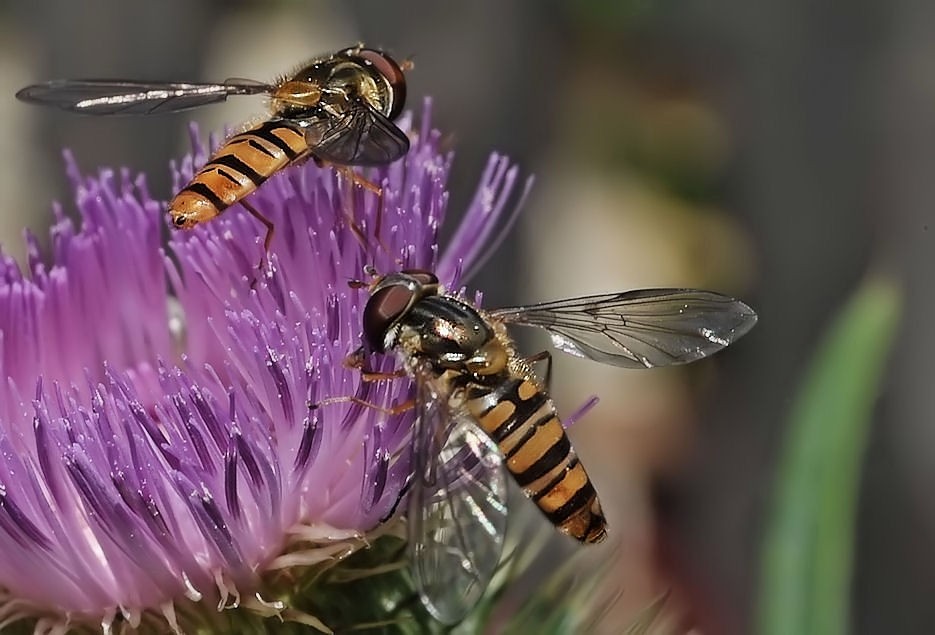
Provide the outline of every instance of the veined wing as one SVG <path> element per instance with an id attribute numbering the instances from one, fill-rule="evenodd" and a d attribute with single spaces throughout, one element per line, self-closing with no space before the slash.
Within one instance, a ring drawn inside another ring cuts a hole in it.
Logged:
<path id="1" fill-rule="evenodd" d="M 309 145 L 313 148 L 313 154 L 324 161 L 340 165 L 371 166 L 387 165 L 406 155 L 409 149 L 409 140 L 405 133 L 385 116 L 359 99 L 343 114 L 311 119 L 302 122 Z"/>
<path id="2" fill-rule="evenodd" d="M 495 445 L 467 415 L 450 416 L 447 397 L 428 381 L 421 381 L 414 441 L 414 480 L 409 496 L 409 545 L 413 576 L 423 604 L 434 617 L 445 624 L 454 624 L 462 620 L 482 597 L 499 563 L 507 520 L 507 486 L 502 457 Z"/>
<path id="3" fill-rule="evenodd" d="M 174 83 L 113 80 L 55 80 L 28 86 L 17 92 L 16 97 L 25 102 L 55 107 L 75 113 L 97 115 L 143 115 L 175 112 L 224 101 L 231 95 L 265 94 L 272 90 L 271 85 L 247 80 L 231 80 L 221 83 Z"/>
<path id="4" fill-rule="evenodd" d="M 756 312 L 742 302 L 713 292 L 685 289 L 648 289 L 570 299 L 527 306 L 497 309 L 489 312 L 491 316 L 508 323 L 540 327 L 548 331 L 556 348 L 573 355 L 627 368 L 647 368 L 688 363 L 715 353 L 740 338 L 754 326 L 757 320 Z"/>

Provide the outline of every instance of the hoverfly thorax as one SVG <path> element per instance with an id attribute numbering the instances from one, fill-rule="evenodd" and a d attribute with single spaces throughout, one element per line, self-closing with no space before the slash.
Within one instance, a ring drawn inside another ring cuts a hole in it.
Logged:
<path id="1" fill-rule="evenodd" d="M 481 380 L 486 377 L 493 378 L 507 370 L 510 363 L 510 352 L 498 338 L 491 336 L 484 344 L 479 347 L 471 357 L 464 362 L 464 368 L 477 379 Z"/>
<path id="2" fill-rule="evenodd" d="M 457 372 L 474 374 L 473 369 L 485 369 L 489 367 L 489 353 L 497 347 L 492 328 L 473 307 L 453 297 L 445 295 L 432 295 L 424 298 L 413 306 L 400 321 L 399 340 L 406 344 L 406 354 L 417 356 L 429 362 L 437 371 L 452 370 Z"/>
<path id="3" fill-rule="evenodd" d="M 279 116 L 287 118 L 295 118 L 312 114 L 319 106 L 322 95 L 322 89 L 317 83 L 293 79 L 282 83 L 271 95 L 271 110 Z"/>

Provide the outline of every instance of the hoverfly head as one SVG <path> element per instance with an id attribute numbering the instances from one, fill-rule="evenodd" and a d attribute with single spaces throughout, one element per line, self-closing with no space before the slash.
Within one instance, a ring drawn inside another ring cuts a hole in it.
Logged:
<path id="1" fill-rule="evenodd" d="M 364 338 L 371 351 L 383 353 L 394 346 L 399 323 L 420 300 L 428 296 L 437 294 L 439 290 L 439 280 L 433 273 L 422 270 L 404 270 L 375 279 L 371 287 L 371 295 L 363 311 L 363 324 Z"/>

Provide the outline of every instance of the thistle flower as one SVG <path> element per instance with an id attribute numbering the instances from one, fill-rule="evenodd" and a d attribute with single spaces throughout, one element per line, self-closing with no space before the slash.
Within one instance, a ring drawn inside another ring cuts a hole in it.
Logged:
<path id="1" fill-rule="evenodd" d="M 191 233 L 172 232 L 167 251 L 160 246 L 167 227 L 163 205 L 150 197 L 144 177 L 106 170 L 86 178 L 68 158 L 68 172 L 76 192 L 77 223 L 56 208 L 50 264 L 45 264 L 32 237 L 25 274 L 8 256 L 0 264 L 0 480 L 0 629 L 14 623 L 37 632 L 128 630 L 151 625 L 159 631 L 230 630 L 231 613 L 325 626 L 299 607 L 295 594 L 309 587 L 302 577 L 305 567 L 347 555 L 370 540 L 399 501 L 409 468 L 404 448 L 413 418 L 411 411 L 393 416 L 349 402 L 310 407 L 329 397 L 353 396 L 387 408 L 410 399 L 409 380 L 366 382 L 341 363 L 359 344 L 365 290 L 349 288 L 369 264 L 384 272 L 404 266 L 434 269 L 448 286 L 457 288 L 462 271 L 475 263 L 499 224 L 518 173 L 504 158 L 492 156 L 461 227 L 444 253 L 437 251 L 437 232 L 445 213 L 451 155 L 442 154 L 427 111 L 406 159 L 367 175 L 384 189 L 381 198 L 351 186 L 333 171 L 307 164 L 276 175 L 252 197 L 252 203 L 277 224 L 268 270 L 254 291 L 250 285 L 262 248 L 257 222 L 237 208 Z M 193 131 L 194 154 L 173 170 L 177 187 L 207 158 L 208 149 Z"/>

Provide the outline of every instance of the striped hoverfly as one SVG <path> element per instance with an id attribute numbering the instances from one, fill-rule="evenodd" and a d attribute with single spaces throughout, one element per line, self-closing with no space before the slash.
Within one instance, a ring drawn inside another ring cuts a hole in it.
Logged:
<path id="1" fill-rule="evenodd" d="M 88 115 L 145 115 L 175 112 L 221 102 L 234 95 L 266 95 L 270 99 L 269 118 L 229 138 L 169 203 L 168 210 L 174 227 L 187 230 L 214 218 L 238 202 L 266 227 L 264 246 L 267 253 L 273 236 L 273 224 L 245 199 L 274 174 L 288 166 L 312 159 L 321 165 L 332 164 L 345 172 L 354 182 L 379 192 L 378 188 L 352 172 L 348 166 L 382 166 L 402 158 L 409 150 L 408 136 L 393 123 L 405 106 L 406 84 L 402 66 L 383 51 L 357 46 L 309 61 L 298 70 L 272 83 L 233 79 L 218 83 L 149 82 L 112 80 L 55 80 L 25 87 L 16 94 L 19 100 Z"/>
<path id="2" fill-rule="evenodd" d="M 713 292 L 685 289 L 651 289 L 582 297 L 527 306 L 484 310 L 457 296 L 446 293 L 433 272 L 406 270 L 373 279 L 363 314 L 363 346 L 349 356 L 348 363 L 365 373 L 365 359 L 371 353 L 394 353 L 403 365 L 399 371 L 416 381 L 416 421 L 411 442 L 412 474 L 409 484 L 407 520 L 412 571 L 423 604 L 434 617 L 448 625 L 459 622 L 482 596 L 500 560 L 507 517 L 505 470 L 558 530 L 584 543 L 598 543 L 606 537 L 606 522 L 594 487 L 570 443 L 545 383 L 533 373 L 530 362 L 550 356 L 520 357 L 505 327 L 512 324 L 545 328 L 558 350 L 623 368 L 650 368 L 688 363 L 709 356 L 736 341 L 754 326 L 758 317 L 745 303 Z"/>

